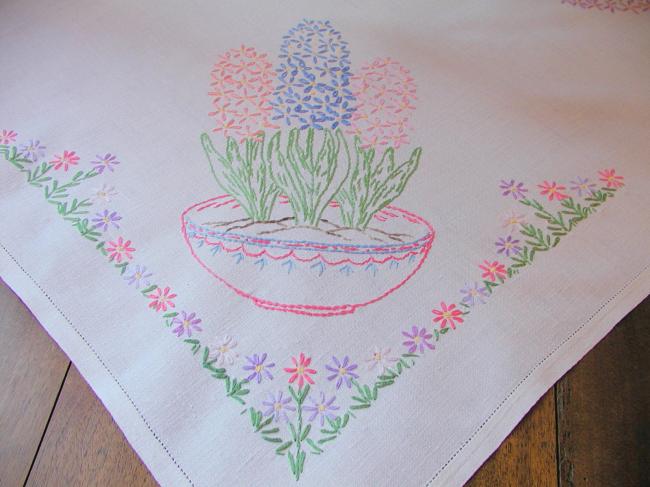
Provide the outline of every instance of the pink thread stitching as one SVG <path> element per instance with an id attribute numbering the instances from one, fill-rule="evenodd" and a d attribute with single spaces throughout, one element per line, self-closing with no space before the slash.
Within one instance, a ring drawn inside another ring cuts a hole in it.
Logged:
<path id="1" fill-rule="evenodd" d="M 425 224 L 430 232 L 430 238 L 420 252 L 422 256 L 419 262 L 406 277 L 394 286 L 373 299 L 360 303 L 333 305 L 329 306 L 292 303 L 281 303 L 262 299 L 244 291 L 235 286 L 209 268 L 196 253 L 187 234 L 185 223 L 186 214 L 199 206 L 203 211 L 216 200 L 224 198 L 229 195 L 221 195 L 221 196 L 195 204 L 185 210 L 181 215 L 181 231 L 192 256 L 202 268 L 237 294 L 252 301 L 258 306 L 262 308 L 308 316 L 326 317 L 352 313 L 357 309 L 374 303 L 384 298 L 405 284 L 421 267 L 426 260 L 435 236 L 435 231 L 431 225 L 416 214 L 394 207 L 387 207 L 394 211 L 399 211 Z"/>

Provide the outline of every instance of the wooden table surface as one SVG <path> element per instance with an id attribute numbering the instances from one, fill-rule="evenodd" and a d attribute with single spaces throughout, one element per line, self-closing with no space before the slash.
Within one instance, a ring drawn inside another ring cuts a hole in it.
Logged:
<path id="1" fill-rule="evenodd" d="M 647 299 L 632 312 L 572 370 L 547 392 L 468 484 L 472 486 L 650 486 L 650 298 Z M 155 486 L 155 482 L 128 444 L 108 413 L 75 368 L 15 295 L 0 280 L 0 486 Z"/>

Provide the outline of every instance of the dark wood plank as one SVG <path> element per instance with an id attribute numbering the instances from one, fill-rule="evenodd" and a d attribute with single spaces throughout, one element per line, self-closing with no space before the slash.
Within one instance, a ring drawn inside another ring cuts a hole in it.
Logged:
<path id="1" fill-rule="evenodd" d="M 82 486 L 86 487 L 97 486 L 157 486 L 156 482 L 128 444 L 113 420 L 73 365 L 68 374 L 27 484 L 36 487 Z"/>
<path id="2" fill-rule="evenodd" d="M 69 363 L 68 359 L 47 334 L 29 311 L 5 283 L 0 280 L 0 486 L 13 486 L 22 485 L 26 478 L 64 379 Z"/>
<path id="3" fill-rule="evenodd" d="M 466 485 L 467 487 L 520 486 L 557 486 L 555 402 L 554 393 L 552 389 L 545 394 L 501 445 L 498 449 L 475 474 Z"/>
<path id="4" fill-rule="evenodd" d="M 650 485 L 650 298 L 646 300 L 633 311 L 602 341 L 557 384 L 558 439 L 560 472 L 559 478 L 561 487 L 613 485 L 618 487 Z"/>

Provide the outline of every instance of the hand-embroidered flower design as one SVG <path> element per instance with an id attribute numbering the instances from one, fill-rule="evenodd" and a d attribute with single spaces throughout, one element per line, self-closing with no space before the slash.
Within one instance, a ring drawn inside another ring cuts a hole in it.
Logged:
<path id="1" fill-rule="evenodd" d="M 62 168 L 66 172 L 70 166 L 78 165 L 77 164 L 80 158 L 76 155 L 75 151 L 69 151 L 65 150 L 62 155 L 55 155 L 54 160 L 50 161 L 50 165 L 52 165 L 54 170 L 58 170 Z"/>
<path id="2" fill-rule="evenodd" d="M 502 195 L 505 196 L 511 195 L 516 201 L 520 198 L 525 198 L 525 193 L 529 191 L 525 187 L 523 182 L 517 182 L 513 179 L 509 180 L 511 181 L 501 180 L 500 189 L 503 190 Z"/>
<path id="3" fill-rule="evenodd" d="M 511 238 L 513 237 L 509 235 L 505 237 L 500 237 L 495 244 L 497 248 L 497 253 L 504 254 L 509 257 L 512 254 L 517 255 L 521 250 L 521 246 L 519 246 L 520 240 Z"/>
<path id="4" fill-rule="evenodd" d="M 260 354 L 262 355 L 255 354 L 246 357 L 248 364 L 244 365 L 243 369 L 252 373 L 245 379 L 250 382 L 256 379 L 258 384 L 261 383 L 262 379 L 265 377 L 271 381 L 274 377 L 269 369 L 275 367 L 275 363 L 265 363 L 268 355 L 265 353 Z"/>
<path id="5" fill-rule="evenodd" d="M 401 145 L 408 143 L 407 131 L 410 112 L 414 111 L 415 107 L 412 103 L 416 100 L 416 86 L 409 70 L 396 61 L 389 58 L 379 58 L 361 67 L 359 72 L 351 77 L 351 90 L 358 103 L 352 117 L 351 127 L 346 132 L 360 136 L 363 148 L 384 145 L 393 146 L 396 150 Z"/>
<path id="6" fill-rule="evenodd" d="M 348 125 L 353 109 L 354 98 L 349 88 L 350 80 L 350 53 L 347 42 L 343 40 L 340 32 L 334 29 L 329 21 L 313 20 L 303 20 L 294 27 L 284 36 L 280 52 L 280 65 L 276 70 L 279 83 L 274 92 L 275 97 L 272 103 L 274 120 L 283 120 L 289 126 L 296 126 L 302 129 L 311 128 L 322 129 L 326 127 L 334 129 L 341 125 Z"/>
<path id="7" fill-rule="evenodd" d="M 199 332 L 203 329 L 198 325 L 201 323 L 201 319 L 197 318 L 195 312 L 189 313 L 186 312 L 181 310 L 181 314 L 173 318 L 172 323 L 172 327 L 175 323 L 179 325 L 171 331 L 179 337 L 186 335 L 191 338 L 193 330 Z"/>
<path id="8" fill-rule="evenodd" d="M 391 354 L 391 348 L 382 348 L 375 346 L 373 349 L 372 355 L 366 361 L 369 370 L 372 370 L 378 368 L 380 373 L 384 372 L 390 365 L 398 361 L 398 358 L 392 355 Z"/>
<path id="9" fill-rule="evenodd" d="M 141 286 L 146 287 L 150 285 L 150 281 L 147 279 L 154 275 L 150 272 L 147 272 L 146 266 L 136 265 L 134 269 L 131 272 L 131 266 L 128 267 L 132 274 L 124 276 L 124 278 L 130 286 L 131 285 L 135 284 L 136 289 L 140 289 Z"/>
<path id="10" fill-rule="evenodd" d="M 107 209 L 103 211 L 96 214 L 92 221 L 94 224 L 94 228 L 101 228 L 103 232 L 107 231 L 111 225 L 117 229 L 120 228 L 117 222 L 123 218 L 116 213 L 118 212 L 112 211 L 112 212 Z"/>
<path id="11" fill-rule="evenodd" d="M 213 131 L 223 133 L 224 137 L 235 136 L 240 142 L 247 138 L 254 138 L 258 137 L 262 128 L 276 128 L 270 120 L 271 111 L 270 98 L 273 90 L 274 72 L 266 54 L 258 53 L 254 48 L 243 45 L 239 48 L 230 50 L 220 56 L 211 73 L 211 90 L 209 94 L 212 98 L 213 111 L 208 114 L 216 120 L 216 126 Z"/>
<path id="12" fill-rule="evenodd" d="M 20 145 L 20 152 L 25 158 L 30 159 L 34 162 L 38 162 L 39 159 L 45 156 L 45 151 L 46 147 L 40 144 L 40 140 L 35 140 L 31 139 L 28 144 Z"/>
<path id="13" fill-rule="evenodd" d="M 267 400 L 261 403 L 268 408 L 263 412 L 264 416 L 273 416 L 275 421 L 278 422 L 281 420 L 288 421 L 287 411 L 295 412 L 295 407 L 290 404 L 291 400 L 291 397 L 283 397 L 283 391 L 278 391 L 276 395 L 269 393 Z"/>
<path id="14" fill-rule="evenodd" d="M 488 260 L 485 260 L 483 264 L 479 265 L 479 267 L 484 273 L 480 276 L 484 279 L 488 279 L 493 282 L 495 282 L 499 279 L 506 279 L 507 271 L 504 265 L 496 261 L 489 262 Z"/>
<path id="15" fill-rule="evenodd" d="M 109 257 L 109 261 L 115 260 L 116 262 L 121 263 L 123 259 L 132 259 L 132 254 L 136 249 L 131 246 L 131 240 L 125 240 L 121 237 L 118 237 L 117 241 L 111 241 L 106 245 L 105 249 L 108 253 Z"/>
<path id="16" fill-rule="evenodd" d="M 478 303 L 485 304 L 485 298 L 489 297 L 489 293 L 485 287 L 481 287 L 477 281 L 472 284 L 466 284 L 464 288 L 460 290 L 461 294 L 463 295 L 462 302 L 463 303 L 469 306 L 473 306 Z"/>
<path id="17" fill-rule="evenodd" d="M 15 132 L 16 131 L 3 129 L 1 133 L 0 134 L 0 144 L 4 145 L 8 145 L 16 140 L 17 135 L 19 135 Z"/>
<path id="18" fill-rule="evenodd" d="M 233 365 L 236 359 L 240 355 L 233 349 L 237 347 L 238 343 L 234 338 L 228 335 L 226 335 L 219 339 L 218 339 L 214 346 L 210 348 L 213 357 L 219 366 L 228 365 Z"/>
<path id="19" fill-rule="evenodd" d="M 403 342 L 403 345 L 407 347 L 409 353 L 414 353 L 419 349 L 419 353 L 424 353 L 425 349 L 434 349 L 434 345 L 428 341 L 434 336 L 423 327 L 421 329 L 416 326 L 412 326 L 411 332 L 406 331 L 402 331 L 402 335 L 408 338 L 407 340 Z"/>
<path id="20" fill-rule="evenodd" d="M 449 326 L 453 329 L 455 329 L 455 325 L 462 323 L 464 321 L 462 317 L 463 313 L 458 309 L 456 309 L 456 305 L 454 304 L 447 305 L 444 301 L 440 303 L 440 309 L 435 309 L 431 312 L 437 316 L 432 320 L 436 323 L 440 323 L 440 327 L 443 328 Z"/>
<path id="21" fill-rule="evenodd" d="M 113 186 L 110 186 L 104 183 L 101 188 L 97 188 L 93 189 L 93 197 L 92 195 L 93 202 L 110 202 L 113 196 L 115 196 L 118 194 L 115 190 Z"/>
<path id="22" fill-rule="evenodd" d="M 616 175 L 614 169 L 606 169 L 598 172 L 600 177 L 599 179 L 606 184 L 608 188 L 619 188 L 624 186 L 624 176 Z"/>
<path id="23" fill-rule="evenodd" d="M 357 364 L 351 363 L 348 356 L 345 356 L 341 362 L 336 356 L 332 356 L 333 365 L 326 364 L 325 368 L 334 374 L 327 376 L 327 380 L 332 381 L 336 379 L 336 389 L 338 390 L 344 381 L 348 388 L 351 388 L 352 380 L 359 377 L 354 371 L 358 366 Z"/>
<path id="24" fill-rule="evenodd" d="M 96 155 L 96 160 L 91 162 L 95 167 L 98 174 L 102 174 L 107 168 L 110 172 L 114 172 L 114 166 L 120 164 L 120 162 L 116 160 L 116 156 L 109 153 L 102 156 L 100 155 Z"/>
<path id="25" fill-rule="evenodd" d="M 650 11 L 650 2 L 647 0 L 562 0 L 562 3 L 567 3 L 573 6 L 578 6 L 584 9 L 590 9 L 594 8 L 598 10 L 614 13 L 619 11 L 622 12 L 630 11 L 638 14 L 643 12 Z"/>
<path id="26" fill-rule="evenodd" d="M 510 234 L 520 229 L 521 226 L 527 223 L 527 219 L 526 215 L 518 213 L 513 210 L 505 214 L 502 220 L 502 228 L 506 229 Z"/>
<path id="27" fill-rule="evenodd" d="M 147 296 L 151 301 L 148 306 L 158 312 L 161 311 L 167 311 L 168 308 L 174 308 L 175 306 L 173 300 L 177 295 L 171 292 L 170 286 L 163 289 L 158 286 L 155 291 Z"/>
<path id="28" fill-rule="evenodd" d="M 299 390 L 303 387 L 305 381 L 313 385 L 314 382 L 311 376 L 312 375 L 317 373 L 315 369 L 308 367 L 311 363 L 311 357 L 306 357 L 301 351 L 298 360 L 294 357 L 291 358 L 294 367 L 284 368 L 284 371 L 291 374 L 288 380 L 290 384 L 295 382 L 297 379 Z"/>
<path id="29" fill-rule="evenodd" d="M 560 201 L 566 198 L 568 198 L 568 194 L 561 192 L 566 190 L 566 187 L 555 182 L 549 182 L 545 180 L 545 181 L 537 186 L 541 189 L 540 194 L 547 197 L 549 201 L 552 201 L 554 198 Z"/>
<path id="30" fill-rule="evenodd" d="M 339 410 L 339 406 L 333 405 L 337 396 L 332 396 L 328 401 L 326 398 L 325 393 L 321 392 L 319 398 L 315 399 L 310 394 L 309 400 L 312 404 L 303 406 L 303 411 L 311 413 L 307 421 L 313 422 L 318 416 L 320 425 L 323 428 L 325 419 L 335 420 L 336 416 L 333 411 Z"/>
<path id="31" fill-rule="evenodd" d="M 579 197 L 592 195 L 595 191 L 597 185 L 594 183 L 590 183 L 588 178 L 577 177 L 575 181 L 570 181 L 571 185 L 570 189 L 577 192 Z"/>

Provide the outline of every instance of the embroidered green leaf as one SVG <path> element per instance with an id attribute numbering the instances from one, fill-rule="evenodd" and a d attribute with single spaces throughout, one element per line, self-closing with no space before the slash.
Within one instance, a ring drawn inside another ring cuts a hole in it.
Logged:
<path id="1" fill-rule="evenodd" d="M 320 444 L 323 444 L 327 442 L 331 441 L 337 438 L 337 436 L 330 436 L 328 437 L 322 438 L 318 440 L 319 445 Z"/>
<path id="2" fill-rule="evenodd" d="M 272 421 L 273 420 L 273 416 L 271 416 L 262 422 L 261 420 L 263 416 L 261 411 L 258 411 L 259 416 L 258 423 L 256 427 L 256 432 L 257 432 L 269 425 Z"/>
<path id="3" fill-rule="evenodd" d="M 190 344 L 191 346 L 192 353 L 195 355 L 200 349 L 201 345 L 199 340 L 197 339 L 185 339 L 184 342 Z"/>
<path id="4" fill-rule="evenodd" d="M 297 442 L 298 440 L 298 435 L 294 425 L 292 424 L 294 423 L 289 423 L 290 431 L 294 442 Z"/>
<path id="5" fill-rule="evenodd" d="M 350 174 L 335 197 L 340 206 L 341 216 L 345 225 L 363 230 L 367 228 L 373 216 L 401 195 L 411 177 L 418 168 L 422 152 L 421 148 L 414 149 L 408 159 L 400 164 L 396 163 L 395 149 L 391 147 L 385 148 L 381 157 L 376 157 L 375 148 L 363 148 L 359 137 L 355 137 L 352 146 Z"/>
<path id="6" fill-rule="evenodd" d="M 141 291 L 141 294 L 146 294 L 150 293 L 154 291 L 158 288 L 158 286 L 154 284 L 146 288 Z M 173 317 L 178 315 L 179 314 L 175 312 L 173 313 L 168 313 L 164 315 L 162 315 L 166 318 Z"/>
<path id="7" fill-rule="evenodd" d="M 361 404 L 357 405 L 354 405 L 350 406 L 350 409 L 354 410 L 365 409 L 370 407 L 370 404 Z M 383 386 L 378 386 L 381 387 Z"/>
<path id="8" fill-rule="evenodd" d="M 321 449 L 312 439 L 308 438 L 307 437 L 306 442 L 312 450 L 312 453 L 315 454 L 319 454 L 323 452 L 324 450 Z"/>
<path id="9" fill-rule="evenodd" d="M 262 436 L 263 439 L 269 442 L 274 443 L 282 443 L 282 439 L 281 438 L 273 437 Z"/>
<path id="10" fill-rule="evenodd" d="M 276 454 L 283 455 L 285 454 L 287 450 L 293 443 L 292 441 L 288 441 L 284 443 L 277 448 L 276 449 Z"/>
<path id="11" fill-rule="evenodd" d="M 301 436 L 300 439 L 301 441 L 305 441 L 305 440 L 309 434 L 309 433 L 311 429 L 311 425 L 309 424 L 308 424 L 303 431 Z"/>
<path id="12" fill-rule="evenodd" d="M 327 129 L 316 132 L 312 127 L 305 130 L 294 128 L 289 131 L 286 145 L 282 144 L 280 131 L 276 132 L 269 141 L 267 156 L 270 166 L 272 179 L 281 192 L 288 196 L 296 224 L 317 227 L 320 223 L 322 214 L 348 176 L 350 167 L 350 157 L 346 141 L 341 130 L 337 129 L 334 133 Z M 317 134 L 323 136 L 318 149 L 316 139 Z M 305 139 L 301 140 L 301 133 L 305 133 Z"/>
<path id="13" fill-rule="evenodd" d="M 265 138 L 264 132 L 260 132 L 259 138 L 247 138 L 240 144 L 232 137 L 227 137 L 225 150 L 223 154 L 216 150 L 208 134 L 201 134 L 201 143 L 209 162 L 212 173 L 218 185 L 236 200 L 249 218 L 254 221 L 269 221 L 279 190 L 270 177 L 270 166 L 266 157 Z"/>

